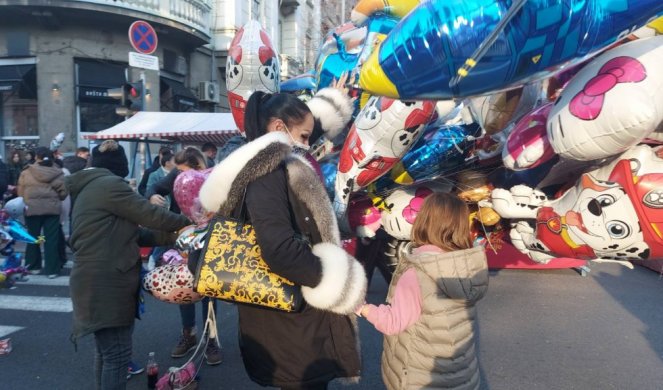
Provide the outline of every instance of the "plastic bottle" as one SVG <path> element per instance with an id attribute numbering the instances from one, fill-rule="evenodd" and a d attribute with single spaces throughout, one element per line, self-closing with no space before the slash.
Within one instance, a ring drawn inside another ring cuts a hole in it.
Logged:
<path id="1" fill-rule="evenodd" d="M 158 380 L 159 370 L 158 365 L 156 361 L 154 352 L 149 352 L 148 359 L 146 367 L 147 375 L 147 387 L 150 389 L 156 389 L 156 384 Z"/>

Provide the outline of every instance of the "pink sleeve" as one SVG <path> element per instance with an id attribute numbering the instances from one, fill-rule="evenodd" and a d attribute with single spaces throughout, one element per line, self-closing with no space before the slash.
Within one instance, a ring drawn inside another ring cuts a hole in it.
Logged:
<path id="1" fill-rule="evenodd" d="M 391 305 L 386 304 L 377 306 L 370 304 L 366 304 L 366 319 L 375 326 L 377 330 L 384 334 L 389 335 L 397 334 L 405 330 L 419 319 L 421 312 L 421 293 L 415 270 L 412 267 L 402 274 L 396 285 Z"/>

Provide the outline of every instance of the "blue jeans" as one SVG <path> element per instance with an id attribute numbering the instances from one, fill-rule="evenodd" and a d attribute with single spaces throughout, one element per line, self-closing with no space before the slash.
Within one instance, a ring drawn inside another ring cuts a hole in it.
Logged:
<path id="1" fill-rule="evenodd" d="M 106 328 L 94 332 L 96 347 L 94 366 L 96 383 L 96 390 L 126 390 L 128 366 L 131 359 L 132 351 L 132 339 L 133 325 L 130 326 Z"/>
<path id="2" fill-rule="evenodd" d="M 185 304 L 183 305 L 179 305 L 181 317 L 182 325 L 183 328 L 192 328 L 196 326 L 195 315 L 195 304 Z M 203 328 L 208 315 L 208 303 L 211 298 L 206 297 L 201 300 L 202 308 L 202 325 Z M 215 313 L 217 309 L 216 300 L 217 299 L 213 299 L 213 305 Z"/>

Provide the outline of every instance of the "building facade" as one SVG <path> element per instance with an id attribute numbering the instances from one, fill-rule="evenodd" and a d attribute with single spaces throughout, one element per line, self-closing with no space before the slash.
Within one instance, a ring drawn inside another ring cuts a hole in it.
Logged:
<path id="1" fill-rule="evenodd" d="M 226 112 L 228 107 L 224 84 L 226 57 L 229 44 L 237 29 L 250 19 L 259 20 L 271 37 L 284 62 L 283 77 L 295 75 L 312 68 L 320 38 L 320 0 L 76 0 L 0 0 L 0 153 L 4 158 L 11 149 L 27 149 L 37 145 L 47 145 L 56 133 L 65 132 L 65 142 L 60 150 L 71 153 L 77 146 L 88 146 L 88 141 L 81 136 L 111 127 L 125 119 L 114 112 L 120 102 L 108 96 L 108 90 L 122 86 L 127 81 L 144 80 L 146 90 L 144 110 L 185 112 L 189 111 Z M 153 55 L 158 57 L 159 71 L 128 67 L 129 52 L 134 50 L 128 40 L 128 27 L 137 20 L 145 20 L 153 26 L 158 36 L 158 46 Z"/>

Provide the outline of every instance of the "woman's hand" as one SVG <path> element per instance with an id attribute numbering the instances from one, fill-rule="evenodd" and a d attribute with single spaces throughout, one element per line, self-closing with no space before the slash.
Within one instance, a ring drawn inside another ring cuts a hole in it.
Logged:
<path id="1" fill-rule="evenodd" d="M 166 200 L 163 196 L 156 194 L 154 195 L 152 195 L 149 200 L 151 204 L 156 205 L 161 207 L 165 207 L 166 205 Z"/>

